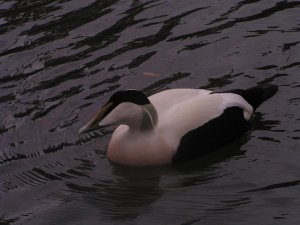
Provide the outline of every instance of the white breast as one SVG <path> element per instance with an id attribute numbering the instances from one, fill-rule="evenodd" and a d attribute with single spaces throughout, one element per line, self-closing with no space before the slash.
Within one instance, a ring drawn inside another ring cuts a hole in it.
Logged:
<path id="1" fill-rule="evenodd" d="M 153 132 L 144 134 L 140 134 L 136 133 L 132 134 L 128 131 L 128 127 L 124 125 L 120 125 L 114 132 L 108 147 L 108 155 L 109 159 L 115 162 L 125 165 L 141 166 L 154 165 L 160 165 L 167 164 L 171 163 L 172 158 L 176 150 L 171 148 L 166 141 L 164 136 L 156 132 L 157 130 Z"/>

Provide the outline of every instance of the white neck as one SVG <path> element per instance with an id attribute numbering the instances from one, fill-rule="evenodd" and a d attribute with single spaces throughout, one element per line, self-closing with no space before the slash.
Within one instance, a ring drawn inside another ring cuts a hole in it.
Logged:
<path id="1" fill-rule="evenodd" d="M 115 124 L 119 125 L 123 124 L 128 126 L 130 132 L 139 132 L 150 131 L 154 129 L 158 121 L 157 112 L 155 108 L 151 103 L 143 106 L 137 105 L 129 102 L 125 102 L 120 104 L 113 110 L 101 121 L 99 125 L 110 125 Z"/>
<path id="2" fill-rule="evenodd" d="M 141 125 L 139 131 L 146 131 L 153 130 L 157 124 L 158 120 L 158 117 L 157 112 L 154 106 L 151 103 L 143 106 L 141 106 L 143 114 L 142 119 Z"/>

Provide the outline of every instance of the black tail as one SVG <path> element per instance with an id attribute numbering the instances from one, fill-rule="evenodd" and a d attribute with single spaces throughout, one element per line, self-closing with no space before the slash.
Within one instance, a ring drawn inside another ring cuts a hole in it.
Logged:
<path id="1" fill-rule="evenodd" d="M 254 107 L 254 109 L 258 108 L 264 101 L 270 98 L 278 91 L 278 87 L 277 85 L 269 84 L 261 84 L 245 90 L 237 90 L 227 91 L 230 92 L 235 93 L 241 95 L 248 103 Z"/>

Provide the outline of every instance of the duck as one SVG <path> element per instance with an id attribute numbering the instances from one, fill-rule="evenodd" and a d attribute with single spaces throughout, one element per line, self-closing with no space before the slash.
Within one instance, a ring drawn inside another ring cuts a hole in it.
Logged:
<path id="1" fill-rule="evenodd" d="M 154 166 L 179 163 L 198 158 L 213 152 L 233 142 L 244 135 L 250 129 L 252 119 L 257 108 L 265 101 L 273 96 L 278 90 L 278 86 L 273 84 L 260 84 L 247 89 L 236 89 L 220 92 L 216 92 L 211 90 L 183 88 L 169 89 L 159 92 L 147 97 L 142 91 L 132 89 L 116 91 L 109 99 L 95 114 L 86 124 L 79 129 L 79 134 L 86 133 L 109 126 L 116 126 L 108 145 L 107 152 L 108 159 L 114 163 L 130 166 Z"/>

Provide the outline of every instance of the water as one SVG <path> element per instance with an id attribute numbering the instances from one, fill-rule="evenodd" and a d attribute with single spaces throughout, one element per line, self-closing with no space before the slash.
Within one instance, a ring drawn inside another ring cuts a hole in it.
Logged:
<path id="1" fill-rule="evenodd" d="M 145 1 L 91 0 L 21 1 L 1 0 L 0 5 L 0 208 L 0 224 L 182 224 L 299 224 L 300 216 L 299 186 L 300 182 L 299 152 L 300 124 L 299 110 L 300 6 L 300 1 L 258 0 L 199 1 L 193 0 L 177 1 L 159 0 Z M 241 87 L 247 88 L 258 83 L 273 83 L 279 85 L 279 93 L 260 107 L 253 122 L 253 130 L 240 142 L 206 158 L 178 166 L 140 169 L 125 168 L 110 164 L 106 156 L 106 149 L 112 129 L 108 129 L 81 136 L 76 133 L 99 106 L 103 104 L 111 94 L 120 89 L 137 88 L 149 94 L 170 88 L 182 87 L 224 90 Z"/>

